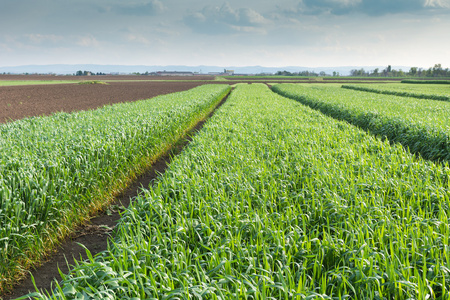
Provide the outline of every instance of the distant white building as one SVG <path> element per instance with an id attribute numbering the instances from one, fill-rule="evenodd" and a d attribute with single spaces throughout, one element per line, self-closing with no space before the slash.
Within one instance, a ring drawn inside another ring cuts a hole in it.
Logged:
<path id="1" fill-rule="evenodd" d="M 234 70 L 227 70 L 225 68 L 223 72 L 209 72 L 208 75 L 219 76 L 227 76 L 234 75 Z"/>

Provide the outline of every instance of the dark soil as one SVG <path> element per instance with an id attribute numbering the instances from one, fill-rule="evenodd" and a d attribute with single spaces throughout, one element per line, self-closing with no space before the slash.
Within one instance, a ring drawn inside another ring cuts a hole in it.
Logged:
<path id="1" fill-rule="evenodd" d="M 155 162 L 150 170 L 136 179 L 116 200 L 110 208 L 93 218 L 86 224 L 78 228 L 73 235 L 64 241 L 62 243 L 57 251 L 52 255 L 39 267 L 31 271 L 39 290 L 50 290 L 53 288 L 52 284 L 55 280 L 59 281 L 62 279 L 59 273 L 58 268 L 66 275 L 69 270 L 68 265 L 74 265 L 74 259 L 87 259 L 86 251 L 80 244 L 86 248 L 94 255 L 107 249 L 107 244 L 111 233 L 120 217 L 120 212 L 130 204 L 131 199 L 135 197 L 141 192 L 142 188 L 148 188 L 157 177 L 164 172 L 173 156 L 179 154 L 186 145 L 192 140 L 192 136 L 202 128 L 207 119 L 213 115 L 215 111 L 226 101 L 227 97 L 225 97 L 212 113 L 204 120 L 199 122 L 190 132 L 187 136 L 157 161 Z M 26 279 L 19 283 L 11 293 L 1 296 L 0 298 L 5 300 L 14 299 L 35 291 L 30 275 Z"/>
<path id="2" fill-rule="evenodd" d="M 133 75 L 103 75 L 83 76 L 61 75 L 58 76 L 54 75 L 0 75 L 0 80 L 65 80 L 88 81 L 97 80 L 101 81 L 110 80 L 146 80 L 144 81 L 153 80 L 171 80 L 176 81 L 183 80 L 183 81 L 190 80 L 214 80 L 215 76 L 209 75 L 182 76 L 155 76 Z"/>
<path id="3" fill-rule="evenodd" d="M 14 86 L 0 86 L 0 123 L 3 123 L 20 119 L 27 117 L 46 115 L 61 111 L 68 112 L 93 109 L 109 104 L 147 99 L 159 95 L 182 91 L 210 82 L 184 82 L 178 81 L 162 82 L 140 81 L 142 82 L 129 81 L 127 82 L 112 82 L 107 85 L 99 84 L 62 84 L 40 85 Z"/>

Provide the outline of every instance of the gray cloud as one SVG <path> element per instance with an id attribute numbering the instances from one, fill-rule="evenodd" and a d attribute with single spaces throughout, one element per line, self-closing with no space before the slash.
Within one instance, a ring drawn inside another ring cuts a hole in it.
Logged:
<path id="1" fill-rule="evenodd" d="M 206 6 L 202 10 L 186 15 L 184 19 L 185 24 L 198 33 L 217 35 L 215 34 L 224 34 L 242 31 L 252 32 L 257 32 L 260 27 L 268 22 L 263 16 L 254 10 L 249 8 L 242 8 L 236 9 L 232 8 L 228 2 L 227 2 L 220 7 Z"/>
<path id="2" fill-rule="evenodd" d="M 165 6 L 158 0 L 151 0 L 153 1 L 148 1 L 144 3 L 128 3 L 125 5 L 118 5 L 112 8 L 113 11 L 119 14 L 135 16 L 150 16 L 158 14 L 165 10 Z"/>
<path id="3" fill-rule="evenodd" d="M 404 13 L 419 12 L 427 9 L 423 0 L 369 0 L 363 0 L 358 8 L 364 13 L 366 14 L 375 16 L 389 14 Z"/>
<path id="4" fill-rule="evenodd" d="M 5 57 L 11 65 L 46 63 L 84 63 L 88 62 L 106 64 L 114 63 L 127 64 L 226 64 L 297 65 L 376 65 L 399 64 L 426 67 L 438 62 L 448 67 L 450 54 L 450 42 L 445 38 L 450 24 L 450 0 L 257 0 L 225 0 L 217 1 L 193 0 L 189 1 L 171 0 L 82 0 L 72 1 L 50 0 L 0 0 L 0 27 L 8 29 L 0 32 L 0 57 Z M 414 49 L 405 55 L 405 49 Z M 437 39 L 442 44 L 436 48 Z"/>
<path id="5" fill-rule="evenodd" d="M 335 15 L 343 15 L 353 13 L 360 13 L 372 16 L 379 16 L 391 14 L 408 13 L 415 13 L 434 12 L 438 11 L 442 13 L 450 13 L 450 0 L 301 0 L 295 9 L 286 10 L 284 14 L 291 15 L 319 15 L 328 13 Z"/>
<path id="6" fill-rule="evenodd" d="M 299 5 L 299 11 L 306 14 L 313 14 L 311 15 L 320 14 L 326 12 L 332 13 L 333 14 L 340 15 L 352 12 L 355 8 L 361 1 L 355 0 L 302 0 Z"/>

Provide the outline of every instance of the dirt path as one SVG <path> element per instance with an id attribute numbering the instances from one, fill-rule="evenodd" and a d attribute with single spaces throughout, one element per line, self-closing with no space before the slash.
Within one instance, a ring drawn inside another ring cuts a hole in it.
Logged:
<path id="1" fill-rule="evenodd" d="M 67 264 L 74 265 L 74 258 L 81 258 L 86 259 L 86 250 L 78 243 L 82 244 L 94 255 L 102 251 L 106 250 L 108 239 L 112 230 L 120 218 L 120 212 L 130 204 L 130 199 L 136 197 L 142 189 L 149 187 L 152 181 L 156 179 L 159 174 L 163 174 L 170 162 L 172 157 L 179 154 L 189 143 L 194 135 L 202 128 L 204 124 L 226 100 L 229 96 L 226 96 L 206 119 L 198 123 L 177 145 L 155 162 L 150 170 L 141 176 L 126 189 L 116 200 L 111 207 L 96 217 L 92 218 L 89 223 L 82 226 L 77 229 L 75 234 L 63 242 L 56 253 L 49 257 L 43 265 L 31 271 L 37 287 L 41 290 L 51 290 L 53 280 L 61 280 L 58 270 L 58 268 L 65 274 L 69 270 Z M 26 279 L 16 286 L 12 293 L 4 295 L 1 299 L 6 300 L 15 299 L 35 290 L 33 283 L 30 275 Z"/>

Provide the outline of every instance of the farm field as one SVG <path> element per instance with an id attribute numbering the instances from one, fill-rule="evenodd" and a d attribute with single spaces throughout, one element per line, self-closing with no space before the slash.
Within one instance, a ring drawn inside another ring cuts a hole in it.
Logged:
<path id="1" fill-rule="evenodd" d="M 383 94 L 387 94 L 401 96 L 412 97 L 422 99 L 430 99 L 446 101 L 450 101 L 450 84 L 446 85 L 440 84 L 359 84 L 357 85 L 343 85 L 344 88 L 378 93 Z"/>
<path id="2" fill-rule="evenodd" d="M 0 147 L 0 289 L 14 282 L 22 271 L 43 257 L 59 239 L 69 233 L 73 226 L 86 220 L 90 214 L 107 205 L 111 198 L 122 189 L 138 174 L 142 173 L 159 156 L 174 144 L 191 128 L 206 116 L 228 92 L 230 88 L 226 85 L 205 85 L 184 92 L 174 93 L 147 100 L 105 106 L 100 109 L 73 113 L 60 113 L 47 117 L 30 118 L 0 125 L 1 136 Z"/>
<path id="3" fill-rule="evenodd" d="M 450 161 L 450 155 L 450 121 L 448 117 L 450 112 L 450 103 L 446 101 L 441 101 L 377 94 L 351 90 L 328 86 L 314 85 L 283 84 L 273 86 L 273 90 L 282 95 L 292 98 L 335 118 L 348 121 L 353 124 L 391 141 L 400 143 L 409 148 L 411 152 L 419 154 L 425 158 L 436 161 Z"/>
<path id="4" fill-rule="evenodd" d="M 402 80 L 399 78 L 394 78 L 384 77 L 380 78 L 372 77 L 358 77 L 338 76 L 332 77 L 328 76 L 322 77 L 293 76 L 271 75 L 273 76 L 224 76 L 225 79 L 230 80 L 271 80 L 269 79 L 276 80 L 282 80 L 291 81 L 295 80 L 302 81 L 307 81 L 311 79 L 319 79 L 325 81 L 355 81 L 368 82 L 366 81 L 373 82 L 399 82 Z"/>
<path id="5" fill-rule="evenodd" d="M 167 171 L 133 202 L 114 231 L 114 241 L 107 250 L 74 267 L 58 289 L 53 291 L 55 299 L 100 298 L 161 298 L 165 297 L 221 299 L 303 299 L 309 298 L 340 299 L 450 299 L 449 250 L 450 225 L 447 213 L 450 201 L 448 164 L 432 161 L 448 161 L 449 102 L 387 95 L 344 89 L 337 83 L 273 84 L 273 90 L 294 99 L 284 98 L 257 81 L 250 85 L 227 81 L 211 81 L 222 85 L 206 86 L 149 100 L 109 106 L 96 110 L 80 111 L 95 106 L 75 109 L 73 114 L 61 114 L 0 124 L 2 153 L 0 163 L 0 218 L 8 221 L 0 226 L 5 233 L 20 224 L 21 210 L 6 218 L 4 214 L 15 203 L 31 209 L 39 209 L 39 203 L 47 203 L 46 213 L 27 214 L 58 217 L 58 196 L 52 196 L 51 192 L 60 191 L 46 172 L 57 172 L 51 162 L 58 161 L 47 146 L 59 144 L 58 139 L 79 155 L 67 162 L 68 173 L 61 182 L 69 188 L 73 179 L 78 183 L 61 198 L 76 198 L 89 207 L 88 199 L 111 199 L 108 195 L 82 187 L 83 177 L 93 186 L 104 180 L 113 186 L 125 172 L 135 173 L 137 162 L 128 159 L 121 144 L 140 148 L 145 139 L 141 132 L 130 139 L 125 138 L 147 127 L 161 139 L 173 137 L 168 121 L 157 122 L 157 131 L 151 124 L 157 119 L 180 114 L 173 122 L 184 128 L 199 118 L 199 100 L 194 91 L 217 91 L 203 93 L 206 112 L 220 99 L 230 83 L 237 85 L 229 98 L 183 152 L 174 158 Z M 124 97 L 133 90 L 148 94 L 159 89 L 163 93 L 211 82 L 186 82 L 110 81 L 108 85 L 63 85 L 59 92 L 76 91 L 68 95 L 68 104 L 77 104 L 72 97 L 84 90 L 85 104 L 107 94 L 103 88 L 122 89 Z M 33 91 L 43 100 L 60 85 L 0 87 L 0 100 L 5 89 Z M 21 256 L 15 247 L 34 235 L 13 233 L 15 242 L 0 245 L 0 250 Z M 113 165 L 115 158 L 120 165 L 118 178 L 110 171 L 91 171 L 91 165 Z M 407 85 L 415 93 L 426 90 L 437 95 L 445 86 Z M 132 112 L 132 107 L 139 107 L 138 121 L 110 122 Z M 17 180 L 12 180 L 7 168 L 24 163 Z M 12 186 L 24 174 L 28 187 L 21 192 Z M 381 88 L 404 86 L 398 83 L 361 86 Z M 43 226 L 29 217 L 24 229 Z M 388 142 L 399 142 L 429 160 L 424 160 L 397 144 Z M 70 231 L 71 225 L 53 225 L 53 229 Z M 106 159 L 98 149 L 111 149 Z M 333 118 L 343 119 L 370 132 L 361 129 Z M 20 151 L 10 145 L 11 140 L 20 145 Z M 22 200 L 5 202 L 11 195 Z M 142 123 L 143 113 L 152 120 Z M 39 293 L 36 298 L 53 298 Z M 306 106 L 321 110 L 328 117 Z M 141 102 L 150 105 L 142 109 Z"/>
<path id="6" fill-rule="evenodd" d="M 0 123 L 8 122 L 28 117 L 47 115 L 60 111 L 69 112 L 84 110 L 95 109 L 105 105 L 123 102 L 128 102 L 150 98 L 158 95 L 165 94 L 187 90 L 204 84 L 209 82 L 179 82 L 175 81 L 159 82 L 152 82 L 144 81 L 140 82 L 130 81 L 112 82 L 107 85 L 96 84 L 90 85 L 67 84 L 59 85 L 17 86 L 0 86 Z"/>
<path id="7" fill-rule="evenodd" d="M 260 83 L 320 83 L 324 84 L 341 83 L 385 83 L 400 82 L 397 80 L 382 79 L 380 80 L 370 80 L 358 78 L 348 77 L 341 77 L 343 78 L 336 77 L 332 78 L 322 77 L 314 77 L 292 76 L 224 76 L 220 77 L 232 83 L 253 83 L 251 82 Z"/>
<path id="8" fill-rule="evenodd" d="M 115 299 L 161 299 L 166 298 L 251 299 L 450 299 L 448 242 L 450 235 L 448 215 L 450 191 L 448 185 L 450 170 L 446 165 L 436 164 L 414 156 L 398 145 L 391 145 L 345 122 L 328 117 L 297 102 L 277 95 L 261 84 L 238 85 L 228 99 L 182 153 L 173 160 L 168 169 L 143 195 L 135 199 L 124 215 L 116 230 L 115 240 L 105 252 L 78 264 L 53 293 L 53 299 L 77 299 L 83 297 Z M 52 298 L 48 296 L 35 294 L 36 298 Z"/>

